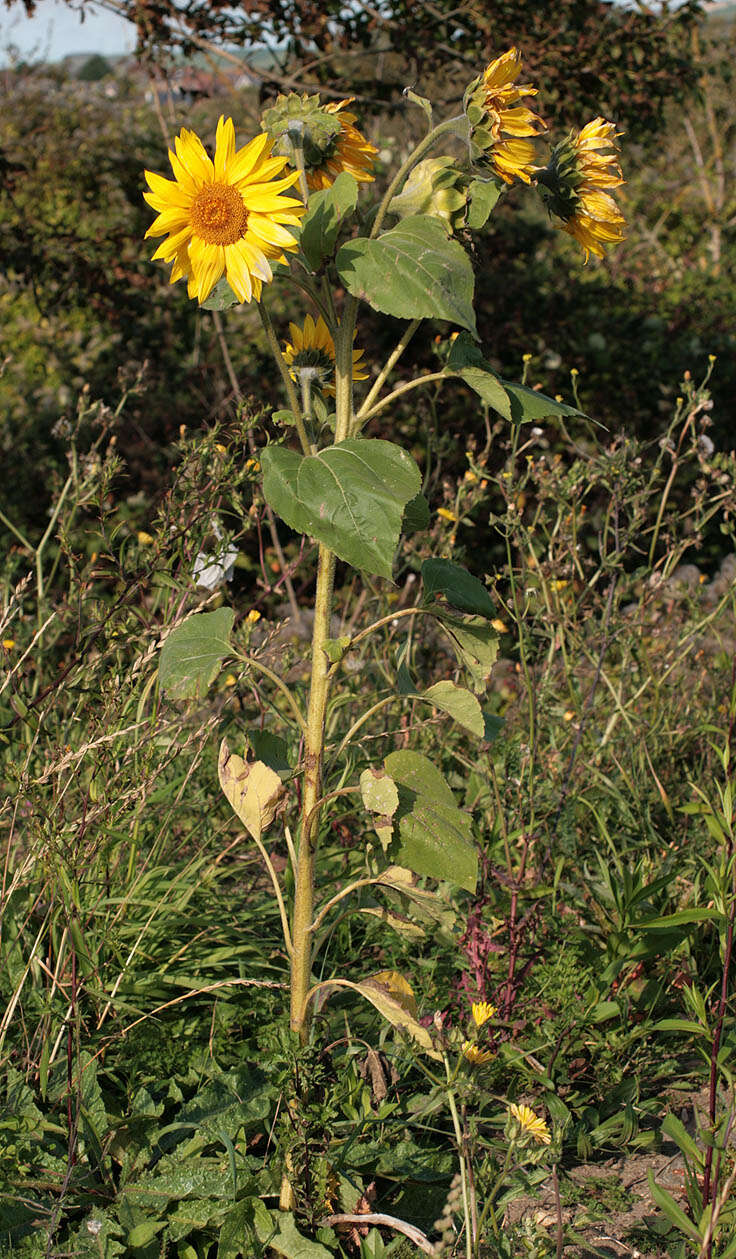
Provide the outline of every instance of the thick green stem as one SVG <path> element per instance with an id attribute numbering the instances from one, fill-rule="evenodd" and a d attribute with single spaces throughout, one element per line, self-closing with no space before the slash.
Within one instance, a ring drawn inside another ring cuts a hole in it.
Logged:
<path id="1" fill-rule="evenodd" d="M 320 544 L 313 628 L 310 695 L 305 742 L 301 819 L 292 925 L 291 1010 L 291 1026 L 305 1044 L 309 1033 L 310 1012 L 306 1000 L 310 985 L 312 957 L 312 938 L 310 930 L 314 908 L 314 868 L 320 809 L 316 806 L 321 794 L 325 712 L 327 700 L 329 661 L 322 647 L 330 632 L 335 556 L 326 546 Z"/>

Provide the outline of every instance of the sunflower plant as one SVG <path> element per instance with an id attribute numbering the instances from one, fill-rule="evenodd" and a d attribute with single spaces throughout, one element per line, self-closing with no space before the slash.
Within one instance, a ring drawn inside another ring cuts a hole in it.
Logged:
<path id="1" fill-rule="evenodd" d="M 457 377 L 510 424 L 579 414 L 576 408 L 500 377 L 484 358 L 476 327 L 470 233 L 484 231 L 496 205 L 515 185 L 541 193 L 558 226 L 594 255 L 623 237 L 623 220 L 611 193 L 621 182 L 613 125 L 598 117 L 543 157 L 544 119 L 526 104 L 537 92 L 521 82 L 522 58 L 514 47 L 495 59 L 468 87 L 460 115 L 436 123 L 430 101 L 407 91 L 406 96 L 426 114 L 427 132 L 388 181 L 378 179 L 376 148 L 359 132 L 349 99 L 333 105 L 297 93 L 281 98 L 263 115 L 263 131 L 238 149 L 232 120 L 220 118 L 212 157 L 192 131 L 182 130 L 169 156 L 174 180 L 147 171 L 147 201 L 157 215 L 147 235 L 165 238 L 153 256 L 171 265 L 170 282 L 186 279 L 189 295 L 208 309 L 222 310 L 238 302 L 256 302 L 284 389 L 286 408 L 277 415 L 284 437 L 259 451 L 263 495 L 271 511 L 293 530 L 315 540 L 318 545 L 309 684 L 304 691 L 291 685 L 252 651 L 238 651 L 230 637 L 235 613 L 226 607 L 190 616 L 166 637 L 160 660 L 160 683 L 174 697 L 202 694 L 226 658 L 236 658 L 300 734 L 302 754 L 295 776 L 286 780 L 266 750 L 241 756 L 222 744 L 218 772 L 223 791 L 263 856 L 278 904 L 290 968 L 290 1027 L 303 1044 L 309 1039 L 315 1005 L 342 987 L 365 998 L 431 1060 L 443 1059 L 442 1040 L 420 1021 L 409 981 L 395 972 L 315 978 L 332 918 L 365 886 L 424 914 L 441 881 L 475 892 L 478 861 L 470 820 L 434 763 L 416 751 L 397 749 L 350 781 L 350 763 L 334 759 L 325 781 L 326 710 L 351 648 L 398 620 L 429 618 L 455 651 L 459 672 L 428 687 L 413 679 L 403 659 L 392 691 L 342 734 L 337 751 L 343 756 L 376 711 L 405 697 L 449 716 L 479 741 L 493 737 L 483 698 L 496 650 L 495 607 L 484 584 L 449 559 L 433 558 L 423 563 L 421 596 L 415 605 L 335 640 L 331 631 L 335 561 L 390 584 L 401 537 L 426 527 L 430 516 L 419 468 L 410 454 L 393 441 L 365 435 L 367 424 L 414 390 Z M 326 800 L 349 791 L 361 795 L 368 832 L 381 841 L 366 846 L 365 870 L 333 895 L 319 895 L 320 830 Z M 409 343 L 427 319 L 449 325 L 448 352 L 438 370 L 392 385 L 392 375 Z M 406 323 L 385 363 L 369 366 L 355 339 L 362 305 Z M 291 284 L 303 309 L 279 333 L 268 310 L 266 291 L 270 283 Z M 268 851 L 266 833 L 285 835 L 292 862 L 291 904 Z M 460 1058 L 474 1065 L 494 1050 L 468 1042 Z M 357 217 L 359 193 L 371 202 Z"/>

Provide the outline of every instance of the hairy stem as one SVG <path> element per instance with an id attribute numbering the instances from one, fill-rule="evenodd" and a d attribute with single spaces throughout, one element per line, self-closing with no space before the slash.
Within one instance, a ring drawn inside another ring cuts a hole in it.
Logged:
<path id="1" fill-rule="evenodd" d="M 305 742 L 301 819 L 292 923 L 291 1026 L 305 1044 L 309 1033 L 309 1012 L 306 1000 L 310 985 L 312 954 L 311 928 L 314 906 L 314 868 L 320 809 L 316 806 L 321 794 L 325 715 L 328 687 L 329 661 L 323 649 L 324 642 L 329 637 L 335 562 L 334 554 L 325 546 L 320 544 L 313 628 L 310 693 Z"/>

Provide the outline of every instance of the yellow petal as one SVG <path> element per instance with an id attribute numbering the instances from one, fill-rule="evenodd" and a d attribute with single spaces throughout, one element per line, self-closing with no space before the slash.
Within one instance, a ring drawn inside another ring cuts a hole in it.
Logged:
<path id="1" fill-rule="evenodd" d="M 261 133 L 239 150 L 233 157 L 228 167 L 227 177 L 230 183 L 237 186 L 239 182 L 248 177 L 251 173 L 264 152 L 269 152 L 272 143 L 266 133 Z"/>
<path id="2" fill-rule="evenodd" d="M 235 154 L 235 137 L 234 126 L 231 118 L 226 119 L 221 115 L 218 121 L 216 135 L 216 143 L 214 163 L 215 177 L 219 182 L 224 180 L 228 165 L 232 160 Z"/>

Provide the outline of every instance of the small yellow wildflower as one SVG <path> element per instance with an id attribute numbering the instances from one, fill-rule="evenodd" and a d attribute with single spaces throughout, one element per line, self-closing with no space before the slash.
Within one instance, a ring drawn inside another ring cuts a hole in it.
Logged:
<path id="1" fill-rule="evenodd" d="M 550 581 L 550 586 L 551 590 L 557 592 L 565 589 L 569 585 L 569 581 L 564 579 L 559 579 Z"/>
<path id="2" fill-rule="evenodd" d="M 246 619 L 246 623 L 252 625 L 258 622 L 261 618 L 261 613 L 256 609 L 251 609 L 247 615 Z"/>
<path id="3" fill-rule="evenodd" d="M 572 721 L 575 716 L 575 711 L 567 709 L 563 715 L 563 719 L 566 723 Z"/>
<path id="4" fill-rule="evenodd" d="M 237 685 L 237 679 L 234 674 L 230 673 L 225 677 L 224 682 L 225 687 L 231 688 Z"/>
<path id="5" fill-rule="evenodd" d="M 464 1041 L 462 1045 L 462 1053 L 466 1060 L 472 1065 L 481 1065 L 489 1061 L 493 1056 L 493 1051 L 489 1049 L 482 1049 L 475 1043 L 468 1041 Z"/>
<path id="6" fill-rule="evenodd" d="M 516 1120 L 520 1127 L 522 1134 L 530 1134 L 539 1144 L 550 1145 L 552 1138 L 547 1124 L 544 1119 L 536 1115 L 532 1109 L 525 1105 L 510 1104 L 508 1109 L 511 1117 Z"/>
<path id="7" fill-rule="evenodd" d="M 480 1028 L 496 1014 L 497 1009 L 493 1004 L 484 1001 L 471 1003 L 472 1016 L 477 1028 Z"/>
<path id="8" fill-rule="evenodd" d="M 491 622 L 491 626 L 499 633 L 504 633 L 508 632 L 508 628 L 504 621 L 499 618 L 494 618 Z"/>
<path id="9" fill-rule="evenodd" d="M 15 646 L 15 640 L 11 638 L 7 638 L 2 640 L 2 645 L 5 650 L 8 651 L 12 650 Z"/>
<path id="10" fill-rule="evenodd" d="M 145 546 L 152 545 L 154 541 L 153 536 L 144 531 L 138 531 L 137 535 L 137 539 L 140 545 Z"/>
<path id="11" fill-rule="evenodd" d="M 457 523 L 458 518 L 451 510 L 444 508 L 437 509 L 437 515 L 443 519 L 451 523 Z"/>

